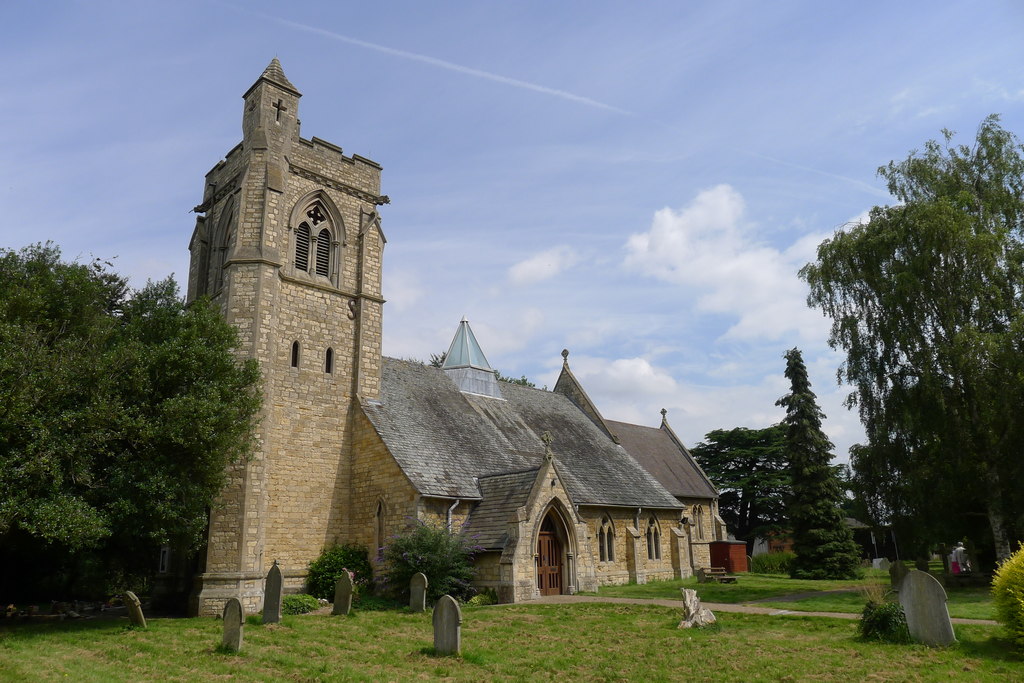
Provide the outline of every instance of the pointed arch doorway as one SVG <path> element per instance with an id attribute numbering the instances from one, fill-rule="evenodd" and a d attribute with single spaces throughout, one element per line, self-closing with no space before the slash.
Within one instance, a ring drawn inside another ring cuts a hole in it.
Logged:
<path id="1" fill-rule="evenodd" d="M 537 548 L 537 579 L 538 589 L 541 595 L 558 595 L 563 593 L 563 545 L 557 530 L 555 512 L 550 510 L 543 521 L 538 537 Z"/>

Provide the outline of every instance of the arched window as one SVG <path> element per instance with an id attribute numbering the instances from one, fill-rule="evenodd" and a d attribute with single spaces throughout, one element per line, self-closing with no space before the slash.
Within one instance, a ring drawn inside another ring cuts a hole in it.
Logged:
<path id="1" fill-rule="evenodd" d="M 647 547 L 648 560 L 661 560 L 660 535 L 656 518 L 652 516 L 649 520 L 646 533 Z"/>
<path id="2" fill-rule="evenodd" d="M 704 510 L 702 505 L 694 505 L 694 520 L 696 527 L 698 540 L 702 540 L 705 538 L 704 527 Z"/>
<path id="3" fill-rule="evenodd" d="M 601 525 L 598 531 L 599 543 L 599 557 L 602 562 L 615 560 L 614 527 L 609 517 L 605 516 L 602 520 Z"/>
<path id="4" fill-rule="evenodd" d="M 223 286 L 224 270 L 234 239 L 234 211 L 232 206 L 224 213 L 220 223 L 218 233 L 221 240 L 217 255 L 214 278 L 215 285 L 214 289 L 218 290 Z"/>
<path id="5" fill-rule="evenodd" d="M 295 268 L 299 271 L 308 271 L 309 264 L 310 229 L 307 223 L 303 222 L 296 230 L 295 249 Z"/>
<path id="6" fill-rule="evenodd" d="M 336 266 L 334 231 L 333 221 L 324 205 L 318 199 L 298 213 L 294 220 L 301 220 L 295 229 L 294 252 L 294 266 L 296 271 L 334 280 L 334 270 Z"/>
<path id="7" fill-rule="evenodd" d="M 334 354 L 333 349 L 329 347 L 326 349 L 325 358 L 325 363 L 324 370 L 326 374 L 330 374 L 333 372 L 333 368 Z"/>
<path id="8" fill-rule="evenodd" d="M 383 549 L 385 537 L 385 529 L 384 508 L 383 503 L 379 501 L 376 508 L 375 517 L 375 545 L 377 549 L 377 558 L 383 557 Z"/>
<path id="9" fill-rule="evenodd" d="M 318 233 L 316 248 L 316 274 L 324 277 L 328 277 L 330 272 L 331 232 L 325 228 Z"/>
<path id="10" fill-rule="evenodd" d="M 299 364 L 300 350 L 300 345 L 297 340 L 293 342 L 291 349 L 291 367 L 297 368 Z"/>

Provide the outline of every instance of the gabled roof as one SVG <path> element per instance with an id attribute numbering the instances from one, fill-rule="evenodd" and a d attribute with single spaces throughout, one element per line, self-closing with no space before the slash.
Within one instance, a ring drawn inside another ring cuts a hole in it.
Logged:
<path id="1" fill-rule="evenodd" d="M 607 425 L 618 437 L 623 447 L 674 496 L 692 498 L 718 498 L 718 492 L 697 464 L 690 453 L 675 436 L 664 421 L 661 429 L 608 420 Z"/>
<path id="2" fill-rule="evenodd" d="M 542 465 L 546 447 L 540 437 L 547 431 L 552 435 L 551 448 L 560 465 L 561 478 L 575 504 L 663 508 L 680 508 L 680 503 L 658 481 L 596 426 L 577 406 L 561 394 L 500 382 L 502 400 L 460 392 L 443 371 L 415 362 L 383 358 L 381 400 L 363 402 L 362 409 L 407 477 L 422 495 L 481 501 L 488 485 L 480 486 L 479 479 L 536 469 Z"/>
<path id="3" fill-rule="evenodd" d="M 482 499 L 472 511 L 465 528 L 475 543 L 487 549 L 503 548 L 506 544 L 508 523 L 514 511 L 527 503 L 531 490 L 539 472 L 539 467 L 522 472 L 503 474 L 480 478 L 478 484 Z"/>
<path id="4" fill-rule="evenodd" d="M 274 57 L 261 75 L 245 94 L 246 97 L 261 81 L 268 81 L 288 91 L 297 96 L 301 96 L 301 94 L 297 89 L 287 78 L 277 57 Z"/>

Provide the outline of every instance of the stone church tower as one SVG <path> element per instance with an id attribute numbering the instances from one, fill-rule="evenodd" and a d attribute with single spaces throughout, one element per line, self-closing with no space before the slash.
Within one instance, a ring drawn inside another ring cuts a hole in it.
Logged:
<path id="1" fill-rule="evenodd" d="M 298 111 L 300 92 L 288 81 L 276 57 L 244 95 L 241 141 L 208 173 L 190 248 L 188 300 L 209 295 L 239 332 L 242 356 L 257 360 L 262 371 L 264 401 L 253 458 L 230 469 L 228 484 L 210 513 L 208 545 L 192 590 L 188 610 L 193 614 L 217 614 L 229 597 L 240 597 L 248 613 L 262 608 L 263 579 L 275 559 L 285 568 L 286 585 L 297 586 L 303 569 L 325 545 L 348 537 L 351 512 L 348 506 L 351 475 L 350 421 L 357 400 L 378 398 L 381 379 L 381 268 L 384 243 L 377 206 L 389 202 L 380 192 L 381 165 L 357 155 L 345 156 L 341 148 L 317 138 L 300 138 Z"/>

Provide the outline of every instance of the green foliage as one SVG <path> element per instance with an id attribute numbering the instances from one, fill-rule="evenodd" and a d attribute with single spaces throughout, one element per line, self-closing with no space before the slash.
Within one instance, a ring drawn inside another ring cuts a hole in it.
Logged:
<path id="1" fill-rule="evenodd" d="M 435 527 L 421 522 L 417 522 L 404 533 L 393 538 L 384 548 L 385 579 L 384 584 L 391 595 L 408 598 L 410 580 L 417 573 L 423 573 L 428 579 L 428 598 L 431 603 L 446 594 L 464 602 L 474 596 L 477 591 L 469 584 L 476 573 L 472 562 L 474 555 L 481 550 L 465 536 L 442 527 Z"/>
<path id="2" fill-rule="evenodd" d="M 785 448 L 785 430 L 780 424 L 762 429 L 739 428 L 709 432 L 703 441 L 691 449 L 692 454 L 720 491 L 719 512 L 729 528 L 738 538 L 751 542 L 756 538 L 788 529 L 787 499 L 791 487 Z"/>
<path id="3" fill-rule="evenodd" d="M 493 588 L 485 588 L 467 601 L 466 604 L 470 606 L 482 606 L 498 604 L 498 600 L 496 592 Z"/>
<path id="4" fill-rule="evenodd" d="M 751 573 L 788 575 L 791 571 L 795 553 L 788 552 L 783 552 L 765 553 L 751 557 Z"/>
<path id="5" fill-rule="evenodd" d="M 1024 478 L 1024 425 L 1015 408 L 1024 398 L 1024 303 L 1024 148 L 1013 134 L 1002 129 L 995 115 L 983 120 L 972 146 L 952 144 L 953 134 L 944 130 L 944 142 L 929 141 L 921 151 L 879 169 L 898 205 L 871 209 L 869 221 L 840 231 L 818 248 L 817 260 L 800 270 L 810 286 L 809 302 L 833 319 L 830 344 L 847 352 L 839 377 L 856 387 L 848 402 L 858 408 L 869 441 L 852 452 L 855 490 L 867 502 L 873 522 L 889 524 L 921 551 L 931 543 L 974 533 L 967 525 L 980 513 L 987 514 L 996 554 L 1009 556 L 1010 539 L 1024 534 L 1024 488 L 1012 484 Z"/>
<path id="6" fill-rule="evenodd" d="M 286 595 L 282 598 L 282 615 L 290 615 L 305 614 L 319 609 L 320 605 L 318 600 L 315 596 L 307 594 L 292 594 Z"/>
<path id="7" fill-rule="evenodd" d="M 842 517 L 841 504 L 843 493 L 834 469 L 830 465 L 832 445 L 822 430 L 821 423 L 824 416 L 817 404 L 800 351 L 794 348 L 785 354 L 787 364 L 785 375 L 791 382 L 791 392 L 777 401 L 787 412 L 783 424 L 786 430 L 786 446 L 789 458 L 793 494 L 790 507 L 790 519 L 796 557 L 791 564 L 791 577 L 799 579 L 835 579 L 854 578 L 860 575 L 860 551 Z"/>
<path id="8" fill-rule="evenodd" d="M 368 559 L 368 554 L 365 548 L 351 544 L 332 546 L 323 550 L 318 558 L 310 564 L 307 580 L 307 586 L 310 593 L 318 598 L 333 600 L 337 581 L 345 569 L 354 573 L 354 584 L 356 588 L 368 587 L 372 580 L 372 568 Z"/>
<path id="9" fill-rule="evenodd" d="M 500 371 L 496 370 L 494 372 L 496 380 L 527 387 L 535 388 L 536 384 L 531 381 L 524 375 L 519 378 L 512 377 L 503 375 Z"/>
<path id="10" fill-rule="evenodd" d="M 857 626 L 859 635 L 862 639 L 876 641 L 900 644 L 911 642 L 905 615 L 900 603 L 895 601 L 886 601 L 878 602 L 873 600 L 866 603 Z"/>
<path id="11" fill-rule="evenodd" d="M 1019 649 L 1024 650 L 1024 544 L 1021 544 L 1017 551 L 1008 559 L 1001 563 L 996 570 L 992 585 L 992 596 L 997 618 L 1004 626 L 1010 639 Z"/>
<path id="12" fill-rule="evenodd" d="M 225 465 L 249 453 L 254 419 L 260 403 L 256 362 L 239 363 L 233 355 L 237 335 L 207 300 L 185 307 L 171 278 L 129 293 L 125 281 L 102 262 L 64 263 L 55 245 L 30 246 L 20 251 L 0 250 L 0 491 L 0 564 L 17 576 L 64 577 L 71 582 L 151 569 L 157 548 L 166 542 L 190 549 L 202 541 L 207 508 L 225 483 Z M 26 557 L 32 558 L 32 571 L 17 566 Z"/>

